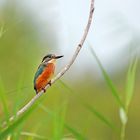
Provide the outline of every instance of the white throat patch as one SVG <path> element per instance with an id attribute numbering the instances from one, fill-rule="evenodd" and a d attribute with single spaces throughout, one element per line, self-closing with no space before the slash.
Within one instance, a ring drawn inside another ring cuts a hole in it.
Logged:
<path id="1" fill-rule="evenodd" d="M 56 61 L 56 59 L 51 59 L 51 60 L 47 62 L 49 63 L 55 63 Z"/>

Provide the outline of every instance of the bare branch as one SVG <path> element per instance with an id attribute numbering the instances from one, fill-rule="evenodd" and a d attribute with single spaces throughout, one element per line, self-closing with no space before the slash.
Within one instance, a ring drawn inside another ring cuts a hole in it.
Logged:
<path id="1" fill-rule="evenodd" d="M 84 43 L 88 33 L 92 20 L 94 9 L 94 0 L 91 0 L 90 9 L 90 11 L 87 24 L 83 34 L 80 41 L 77 46 L 75 52 L 72 57 L 68 64 L 66 64 L 66 66 L 55 76 L 57 77 L 53 77 L 55 78 L 51 80 L 52 85 L 53 84 L 66 73 L 74 62 L 78 55 Z M 11 116 L 9 119 L 10 122 L 14 120 L 15 116 L 16 118 L 18 117 L 31 107 L 38 98 L 43 95 L 44 91 L 39 92 L 36 96 L 35 96 L 22 108 L 16 113 L 16 115 Z M 47 85 L 46 85 L 45 89 L 47 90 L 50 86 L 49 84 Z M 2 126 L 5 126 L 6 124 L 6 122 L 4 122 Z"/>

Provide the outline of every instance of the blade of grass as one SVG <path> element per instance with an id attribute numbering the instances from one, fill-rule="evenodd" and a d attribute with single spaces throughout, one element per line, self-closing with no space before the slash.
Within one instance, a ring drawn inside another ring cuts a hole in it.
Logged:
<path id="1" fill-rule="evenodd" d="M 17 131 L 13 131 L 12 135 L 11 133 L 12 137 L 11 135 L 12 138 L 11 139 L 15 140 L 19 140 L 20 138 L 20 134 L 23 128 L 23 124 L 20 124 L 16 130 Z"/>
<path id="2" fill-rule="evenodd" d="M 128 119 L 128 111 L 130 103 L 132 99 L 134 93 L 134 89 L 135 83 L 136 72 L 138 61 L 138 60 L 136 57 L 130 64 L 127 74 L 126 87 L 126 97 L 125 108 L 125 112 L 123 109 L 120 113 L 120 117 L 122 124 L 120 138 L 122 140 L 126 139 L 125 138 L 126 127 Z"/>
<path id="3" fill-rule="evenodd" d="M 18 111 L 22 101 L 21 94 L 20 95 L 21 91 L 22 90 L 20 90 L 23 84 L 24 75 L 25 74 L 21 73 L 17 86 L 17 96 L 16 94 L 15 101 L 16 101 L 14 105 L 14 108 L 13 113 L 16 117 L 16 112 Z"/>
<path id="4" fill-rule="evenodd" d="M 126 109 L 127 109 L 132 99 L 134 91 L 135 79 L 136 75 L 136 72 L 138 61 L 136 57 L 135 60 L 131 62 L 130 66 L 129 67 L 127 75 L 126 88 Z"/>
<path id="5" fill-rule="evenodd" d="M 72 136 L 74 136 L 78 139 L 76 140 L 86 140 L 88 139 L 84 136 L 83 135 L 83 134 L 79 132 L 75 129 L 69 126 L 68 124 L 64 123 L 65 128 L 70 132 L 74 135 Z M 43 108 L 43 112 L 44 111 L 53 117 L 55 116 L 53 115 L 57 115 L 51 111 L 44 106 L 45 105 L 40 104 L 39 106 L 42 110 Z M 58 115 L 58 117 L 60 121 L 60 117 Z"/>
<path id="6" fill-rule="evenodd" d="M 21 91 L 20 92 L 26 89 L 32 88 L 33 87 L 32 84 L 31 85 L 23 86 L 21 86 L 19 90 L 19 87 L 18 89 L 14 89 L 9 91 L 6 91 L 6 93 L 8 96 L 12 96 L 17 95 L 17 92 Z M 24 94 L 23 92 L 22 94 Z"/>
<path id="7" fill-rule="evenodd" d="M 4 111 L 7 123 L 9 124 L 9 112 L 7 103 L 7 99 L 4 93 L 5 93 L 4 87 L 1 77 L 0 78 L 0 97 L 3 107 L 3 111 Z"/>
<path id="8" fill-rule="evenodd" d="M 42 136 L 35 133 L 25 132 L 21 132 L 20 135 L 25 136 L 31 137 L 35 138 L 39 140 L 49 140 L 44 136 Z"/>
<path id="9" fill-rule="evenodd" d="M 71 89 L 68 84 L 67 84 L 63 81 L 60 79 L 59 78 L 59 83 L 66 89 L 71 93 L 74 93 L 74 90 Z"/>
<path id="10" fill-rule="evenodd" d="M 1 39 L 6 31 L 4 25 L 1 25 L 0 28 L 0 37 Z"/>
<path id="11" fill-rule="evenodd" d="M 18 112 L 20 105 L 21 107 L 21 104 L 25 98 L 26 97 L 22 98 L 21 94 L 22 96 L 21 92 L 22 94 L 22 89 L 21 91 L 24 79 L 24 74 L 22 71 L 19 76 L 19 79 L 17 83 L 17 92 L 15 98 L 15 103 L 13 109 L 14 107 L 13 112 L 13 113 L 16 117 L 17 110 Z"/>
<path id="12" fill-rule="evenodd" d="M 100 61 L 95 52 L 91 46 L 89 46 L 89 49 L 92 55 L 95 59 L 100 68 L 101 71 L 107 84 L 110 89 L 112 94 L 119 105 L 120 107 L 125 108 L 123 103 L 120 97 L 119 98 L 119 93 L 116 88 L 109 76 L 105 70 L 103 66 Z"/>
<path id="13" fill-rule="evenodd" d="M 79 132 L 74 128 L 70 127 L 69 125 L 65 124 L 66 129 L 74 135 L 77 140 L 89 140 Z"/>
<path id="14" fill-rule="evenodd" d="M 4 139 L 7 135 L 14 131 L 20 124 L 26 120 L 29 115 L 33 110 L 34 109 L 31 109 L 28 111 L 21 117 L 16 121 L 14 122 L 1 132 L 0 133 L 0 139 Z"/>
<path id="15" fill-rule="evenodd" d="M 115 125 L 105 117 L 93 107 L 91 105 L 87 104 L 85 104 L 85 107 L 91 112 L 100 120 L 105 124 L 111 128 L 116 129 Z"/>
<path id="16" fill-rule="evenodd" d="M 117 128 L 115 126 L 111 121 L 106 118 L 108 117 L 106 117 L 102 114 L 89 104 L 88 103 L 84 103 L 86 102 L 80 97 L 75 94 L 72 95 L 75 95 L 77 99 L 81 102 L 81 104 L 93 114 L 102 122 L 112 129 L 113 129 L 118 132 Z M 60 83 L 63 87 L 67 89 L 70 93 L 75 93 L 74 90 L 73 90 L 68 86 L 70 85 L 68 85 L 63 81 L 61 79 Z"/>
<path id="17" fill-rule="evenodd" d="M 63 103 L 65 104 L 61 107 L 63 108 L 60 108 L 60 110 L 56 112 L 56 113 L 53 118 L 54 118 L 54 136 L 53 134 L 54 138 L 52 139 L 56 140 L 64 138 L 63 137 L 64 122 L 66 111 L 66 103 Z M 60 116 L 62 117 L 59 117 Z"/>
<path id="18" fill-rule="evenodd" d="M 40 100 L 39 100 L 35 103 L 34 104 L 34 105 L 27 110 L 23 115 L 16 120 L 14 119 L 16 121 L 11 122 L 11 124 L 5 128 L 0 132 L 0 139 L 4 139 L 7 135 L 8 137 L 8 134 L 12 133 L 15 129 L 27 119 L 32 112 L 36 109 L 38 105 Z M 43 99 L 44 98 L 41 98 L 41 102 Z"/>

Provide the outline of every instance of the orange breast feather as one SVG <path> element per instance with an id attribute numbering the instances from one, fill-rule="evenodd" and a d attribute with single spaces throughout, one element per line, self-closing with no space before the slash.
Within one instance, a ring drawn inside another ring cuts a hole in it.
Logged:
<path id="1" fill-rule="evenodd" d="M 37 92 L 40 92 L 50 81 L 54 73 L 55 67 L 53 63 L 48 63 L 47 67 L 45 68 L 41 75 L 37 78 L 36 82 L 36 86 Z"/>

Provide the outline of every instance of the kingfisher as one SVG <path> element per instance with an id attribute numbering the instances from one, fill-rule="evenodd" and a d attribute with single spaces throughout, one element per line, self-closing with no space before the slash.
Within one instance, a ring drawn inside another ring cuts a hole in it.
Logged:
<path id="1" fill-rule="evenodd" d="M 42 60 L 42 61 L 37 70 L 34 77 L 34 88 L 36 92 L 37 95 L 42 89 L 45 93 L 46 89 L 45 91 L 45 87 L 48 83 L 51 87 L 51 81 L 52 77 L 54 74 L 55 69 L 55 65 L 56 59 L 58 59 L 62 57 L 63 57 L 63 55 L 57 56 L 54 54 L 49 54 L 45 56 Z"/>

